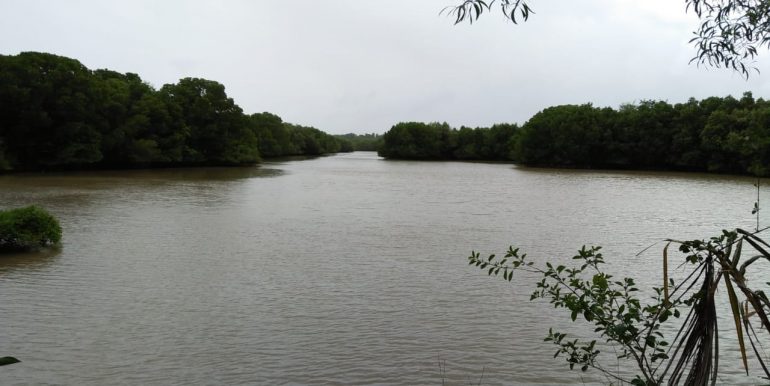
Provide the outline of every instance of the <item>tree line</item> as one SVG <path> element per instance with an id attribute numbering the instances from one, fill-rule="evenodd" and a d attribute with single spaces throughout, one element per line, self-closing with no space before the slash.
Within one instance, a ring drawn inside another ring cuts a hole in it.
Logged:
<path id="1" fill-rule="evenodd" d="M 343 151 L 376 151 L 382 146 L 382 135 L 374 133 L 363 134 L 347 133 L 349 134 L 336 135 L 337 138 L 343 141 Z"/>
<path id="2" fill-rule="evenodd" d="M 38 170 L 84 168 L 198 165 L 232 165 L 256 163 L 263 157 L 298 155 L 317 155 L 342 151 L 344 141 L 317 129 L 283 122 L 279 116 L 267 112 L 248 115 L 226 94 L 224 85 L 215 81 L 198 78 L 185 78 L 157 89 L 143 81 L 137 74 L 129 73 L 124 74 L 105 69 L 89 70 L 77 60 L 46 53 L 27 52 L 12 56 L 0 55 L 0 170 Z"/>
<path id="3" fill-rule="evenodd" d="M 511 150 L 515 136 L 519 129 L 517 124 L 498 124 L 488 128 L 474 128 L 462 127 L 458 130 L 452 128 L 446 123 L 401 122 L 395 125 L 382 136 L 382 143 L 378 151 L 379 155 L 386 158 L 420 160 L 511 160 Z"/>
<path id="4" fill-rule="evenodd" d="M 739 99 L 732 97 L 711 97 L 701 100 L 691 99 L 684 103 L 670 104 L 664 101 L 645 101 L 635 104 L 622 105 L 619 109 L 594 107 L 590 104 L 557 106 L 548 108 L 536 114 L 520 127 L 514 124 L 495 125 L 489 128 L 468 128 L 452 129 L 447 124 L 410 122 L 396 124 L 384 135 L 379 154 L 384 157 L 398 159 L 461 160 L 506 160 L 533 166 L 697 171 L 770 176 L 770 101 L 754 98 L 748 91 Z"/>

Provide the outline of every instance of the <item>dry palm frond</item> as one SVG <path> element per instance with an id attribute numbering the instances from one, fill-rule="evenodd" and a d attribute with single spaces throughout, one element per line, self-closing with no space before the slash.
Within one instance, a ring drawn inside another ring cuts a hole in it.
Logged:
<path id="1" fill-rule="evenodd" d="M 669 384 L 679 384 L 683 375 L 689 369 L 684 383 L 688 385 L 706 385 L 715 383 L 718 367 L 714 353 L 718 350 L 717 335 L 717 321 L 714 297 L 715 289 L 713 265 L 708 260 L 705 265 L 705 273 L 700 290 L 696 295 L 697 297 L 692 307 L 693 315 L 679 330 L 684 332 L 679 343 L 681 350 L 677 363 L 673 369 Z"/>

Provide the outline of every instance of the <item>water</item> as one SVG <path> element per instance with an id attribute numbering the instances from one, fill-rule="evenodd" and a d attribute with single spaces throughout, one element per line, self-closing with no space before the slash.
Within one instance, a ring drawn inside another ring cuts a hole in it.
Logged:
<path id="1" fill-rule="evenodd" d="M 458 384 L 586 384 L 606 382 L 600 375 L 568 371 L 561 359 L 553 360 L 554 347 L 542 341 L 550 325 L 573 327 L 565 313 L 529 299 L 533 281 L 526 275 L 509 284 L 466 265 L 470 250 L 499 254 L 515 243 L 536 260 L 567 261 L 582 244 L 602 244 L 612 272 L 636 276 L 645 290 L 660 282 L 660 244 L 638 258 L 634 254 L 665 237 L 702 238 L 736 226 L 752 229 L 755 220 L 749 213 L 757 195 L 750 178 L 711 175 L 527 169 L 505 164 L 385 161 L 370 153 L 354 153 L 308 160 L 269 162 L 259 167 L 14 175 L 0 177 L 0 208 L 39 204 L 60 218 L 65 233 L 61 251 L 0 257 L 0 356 L 13 355 L 23 361 L 0 369 L 0 384 L 131 385 L 254 384 L 419 385 Z M 727 368 L 726 383 L 755 380 L 731 376 L 740 372 L 736 351 L 728 348 L 720 364 Z"/>

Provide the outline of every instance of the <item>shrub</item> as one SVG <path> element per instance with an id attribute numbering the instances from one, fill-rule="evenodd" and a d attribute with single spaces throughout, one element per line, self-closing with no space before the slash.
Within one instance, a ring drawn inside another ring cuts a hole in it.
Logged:
<path id="1" fill-rule="evenodd" d="M 29 250 L 54 245 L 59 243 L 61 239 L 61 228 L 58 220 L 45 210 L 36 206 L 29 206 L 27 207 L 0 211 L 0 252 L 19 251 Z"/>

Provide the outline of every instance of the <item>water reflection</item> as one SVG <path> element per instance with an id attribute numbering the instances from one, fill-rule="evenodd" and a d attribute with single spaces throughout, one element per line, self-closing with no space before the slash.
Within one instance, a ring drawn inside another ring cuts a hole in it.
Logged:
<path id="1" fill-rule="evenodd" d="M 744 181 L 752 184 L 756 182 L 757 178 L 749 176 L 741 176 L 695 172 L 659 171 L 631 170 L 586 169 L 555 168 L 537 167 L 517 165 L 512 165 L 511 169 L 520 173 L 526 173 L 537 174 L 547 176 L 559 175 L 580 177 L 591 176 L 596 176 L 614 179 L 642 179 L 646 178 L 656 180 L 664 179 L 669 180 L 678 180 L 701 181 L 710 183 L 719 182 L 725 182 L 733 185 L 736 181 Z M 760 178 L 761 185 L 770 184 L 770 178 Z"/>
<path id="2" fill-rule="evenodd" d="M 35 251 L 4 254 L 0 254 L 0 275 L 17 270 L 35 270 L 43 268 L 55 262 L 62 252 L 61 247 L 53 247 Z"/>
<path id="3" fill-rule="evenodd" d="M 72 186 L 80 182 L 93 183 L 120 180 L 127 180 L 146 183 L 154 181 L 168 182 L 172 181 L 229 181 L 252 178 L 263 178 L 276 177 L 282 175 L 283 171 L 279 169 L 259 166 L 245 166 L 243 167 L 220 167 L 186 168 L 146 169 L 128 170 L 59 172 L 51 173 L 24 173 L 5 175 L 0 175 L 0 186 L 11 184 L 27 184 L 36 188 L 42 188 L 60 186 Z"/>
<path id="4" fill-rule="evenodd" d="M 42 173 L 26 173 L 0 176 L 0 209 L 17 206 L 40 205 L 51 209 L 55 215 L 68 216 L 92 206 L 112 206 L 119 205 L 123 202 L 136 200 L 174 203 L 191 199 L 214 204 L 225 202 L 228 195 L 223 193 L 249 180 L 279 177 L 285 173 L 282 169 L 268 167 L 253 166 L 245 167 L 172 168 L 168 169 L 101 171 Z M 114 194 L 115 190 L 119 192 L 118 198 Z"/>
<path id="5" fill-rule="evenodd" d="M 122 177 L 132 179 L 158 179 L 174 181 L 230 181 L 253 178 L 262 178 L 277 177 L 283 174 L 282 170 L 274 168 L 270 168 L 258 166 L 245 166 L 243 167 L 218 167 L 196 168 L 163 169 L 151 170 L 137 170 L 127 171 L 123 173 Z"/>

